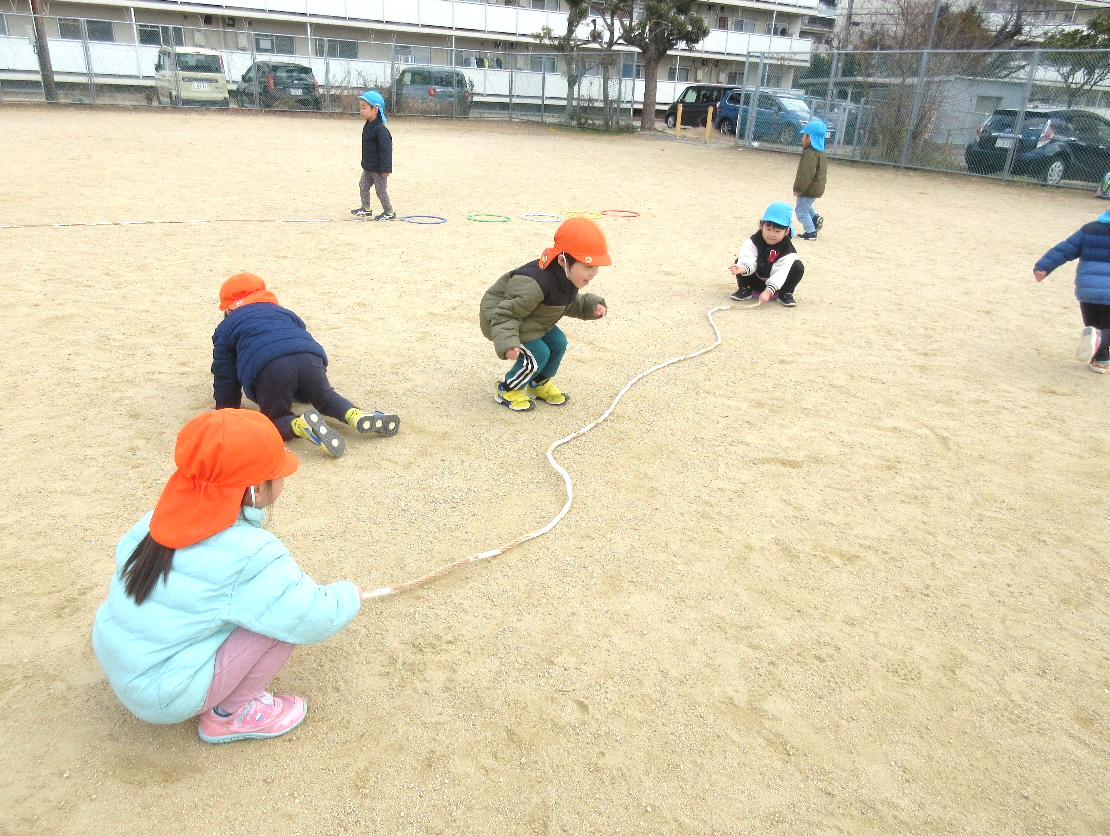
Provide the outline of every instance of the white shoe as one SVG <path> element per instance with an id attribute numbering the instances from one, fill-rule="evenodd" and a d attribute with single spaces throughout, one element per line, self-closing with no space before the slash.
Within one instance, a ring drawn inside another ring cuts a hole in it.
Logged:
<path id="1" fill-rule="evenodd" d="M 1077 349 L 1076 356 L 1077 360 L 1084 362 L 1089 362 L 1098 350 L 1101 342 L 1101 330 L 1092 326 L 1088 326 L 1083 329 Z"/>

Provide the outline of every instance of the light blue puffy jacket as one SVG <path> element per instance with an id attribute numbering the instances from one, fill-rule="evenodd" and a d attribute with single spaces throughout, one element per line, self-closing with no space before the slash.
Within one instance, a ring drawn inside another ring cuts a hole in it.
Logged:
<path id="1" fill-rule="evenodd" d="M 181 722 L 201 711 L 213 678 L 217 650 L 237 626 L 293 644 L 309 644 L 322 641 L 346 626 L 357 615 L 361 604 L 356 585 L 344 580 L 322 587 L 304 574 L 282 543 L 262 527 L 263 510 L 245 507 L 234 525 L 196 544 L 176 551 L 167 582 L 158 581 L 149 597 L 139 607 L 125 592 L 118 572 L 147 532 L 152 512 L 143 517 L 118 543 L 116 565 L 107 599 L 97 612 L 92 633 L 93 649 L 114 691 L 125 706 L 143 721 L 165 724 Z"/>
<path id="2" fill-rule="evenodd" d="M 1049 273 L 1068 261 L 1079 258 L 1075 280 L 1075 296 L 1080 302 L 1110 306 L 1110 212 L 1105 212 L 1094 222 L 1086 224 L 1075 233 L 1048 251 L 1035 265 L 1034 270 L 1043 270 Z"/>

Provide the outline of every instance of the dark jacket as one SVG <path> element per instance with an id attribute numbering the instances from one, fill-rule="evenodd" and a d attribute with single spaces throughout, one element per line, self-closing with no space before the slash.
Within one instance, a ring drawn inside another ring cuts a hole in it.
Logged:
<path id="1" fill-rule="evenodd" d="M 826 184 L 827 161 L 824 153 L 817 151 L 811 147 L 805 147 L 802 153 L 792 191 L 803 197 L 818 198 L 823 196 Z"/>
<path id="2" fill-rule="evenodd" d="M 254 386 L 257 375 L 268 362 L 279 357 L 299 353 L 310 353 L 321 357 L 326 367 L 327 359 L 325 351 L 310 335 L 301 319 L 293 312 L 278 305 L 267 302 L 257 302 L 230 311 L 213 333 L 213 356 L 214 396 L 217 408 L 240 407 L 242 394 L 257 402 Z"/>
<path id="3" fill-rule="evenodd" d="M 390 133 L 379 117 L 364 123 L 362 138 L 362 169 L 369 172 L 392 173 L 392 138 Z"/>
<path id="4" fill-rule="evenodd" d="M 557 262 L 553 262 L 545 269 L 540 269 L 536 260 L 501 276 L 485 293 L 480 306 L 480 326 L 485 337 L 493 341 L 497 356 L 504 359 L 506 351 L 542 337 L 564 316 L 588 320 L 597 319 L 594 312 L 597 304 L 605 305 L 604 298 L 590 292 L 580 295 Z"/>
<path id="5" fill-rule="evenodd" d="M 1090 304 L 1110 305 L 1110 212 L 1101 214 L 1097 221 L 1089 223 L 1046 253 L 1036 264 L 1034 269 L 1050 273 L 1066 262 L 1078 258 L 1079 262 L 1075 279 L 1075 295 L 1078 301 Z"/>

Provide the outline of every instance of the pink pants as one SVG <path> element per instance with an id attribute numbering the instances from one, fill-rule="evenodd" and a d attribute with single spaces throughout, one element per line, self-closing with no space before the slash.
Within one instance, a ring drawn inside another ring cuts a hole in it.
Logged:
<path id="1" fill-rule="evenodd" d="M 295 645 L 258 634 L 241 627 L 234 630 L 216 652 L 215 671 L 201 714 L 218 705 L 223 709 L 233 713 L 257 696 L 273 679 L 290 657 Z"/>

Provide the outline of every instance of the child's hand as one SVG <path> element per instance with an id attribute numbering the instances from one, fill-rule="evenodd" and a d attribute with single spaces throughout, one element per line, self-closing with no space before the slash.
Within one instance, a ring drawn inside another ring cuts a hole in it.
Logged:
<path id="1" fill-rule="evenodd" d="M 734 264 L 729 267 L 730 272 L 735 276 L 741 275 L 742 268 L 738 265 Z"/>
<path id="2" fill-rule="evenodd" d="M 513 347 L 505 352 L 505 360 L 515 361 L 519 356 L 520 351 L 518 347 Z"/>
<path id="3" fill-rule="evenodd" d="M 1047 271 L 1039 270 L 1034 270 L 1033 273 L 1034 277 L 1037 282 L 1041 282 L 1047 275 Z"/>
<path id="4" fill-rule="evenodd" d="M 774 294 L 773 290 L 769 287 L 759 294 L 758 300 L 760 304 L 764 303 L 769 302 Z"/>
<path id="5" fill-rule="evenodd" d="M 801 193 L 798 191 L 793 191 L 793 196 L 796 198 L 801 196 Z"/>
<path id="6" fill-rule="evenodd" d="M 606 317 L 607 310 L 604 305 L 599 303 L 595 307 L 594 312 L 596 318 L 600 319 Z"/>

